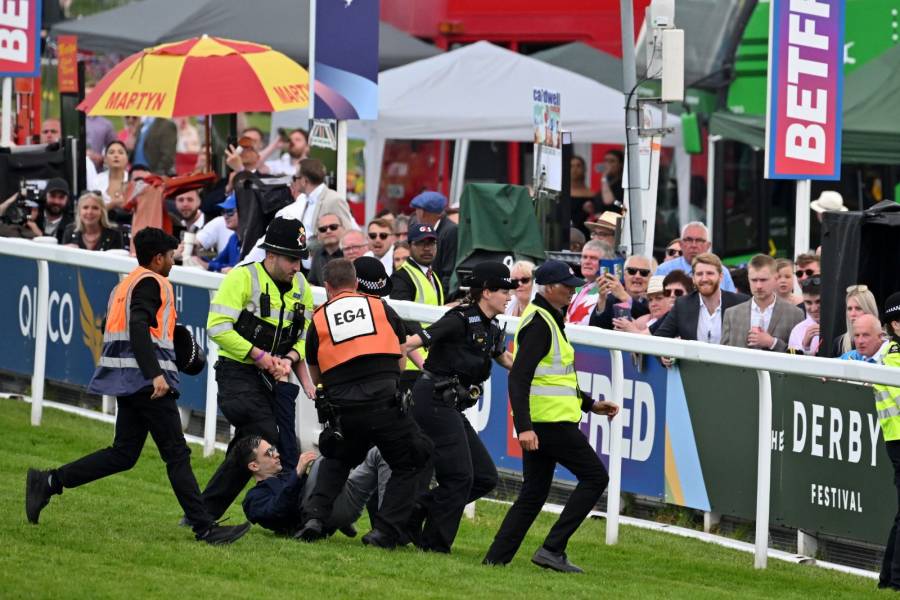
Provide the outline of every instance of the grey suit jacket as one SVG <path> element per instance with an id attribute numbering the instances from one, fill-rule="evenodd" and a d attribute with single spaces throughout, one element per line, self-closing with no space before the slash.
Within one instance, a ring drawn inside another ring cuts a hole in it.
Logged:
<path id="1" fill-rule="evenodd" d="M 776 344 L 773 350 L 780 352 L 786 351 L 792 329 L 805 318 L 803 311 L 789 302 L 777 297 L 767 331 L 772 336 L 776 338 Z M 731 308 L 723 314 L 723 319 L 721 344 L 746 348 L 748 331 L 750 331 L 751 305 L 752 299 Z"/>

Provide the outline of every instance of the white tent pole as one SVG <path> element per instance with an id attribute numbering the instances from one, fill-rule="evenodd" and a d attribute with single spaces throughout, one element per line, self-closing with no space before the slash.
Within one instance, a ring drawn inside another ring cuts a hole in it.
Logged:
<path id="1" fill-rule="evenodd" d="M 462 140 L 457 140 L 454 149 L 454 153 L 450 185 L 450 195 L 448 200 L 449 206 L 458 206 L 464 184 L 465 178 L 465 172 L 469 146 L 469 139 Z"/>
<path id="2" fill-rule="evenodd" d="M 5 77 L 2 83 L 2 112 L 0 112 L 0 146 L 4 146 L 8 147 L 12 145 L 12 79 L 9 77 Z"/>
<path id="3" fill-rule="evenodd" d="M 714 239 L 714 217 L 715 195 L 716 155 L 716 142 L 720 140 L 722 136 L 714 135 L 708 135 L 707 152 L 708 161 L 707 170 L 707 191 L 706 214 L 706 223 L 709 234 L 709 240 L 711 243 Z"/>
<path id="4" fill-rule="evenodd" d="M 339 196 L 343 198 L 347 198 L 347 161 L 348 125 L 345 120 L 337 120 L 337 143 L 336 190 Z"/>
<path id="5" fill-rule="evenodd" d="M 795 223 L 794 250 L 794 257 L 800 254 L 806 252 L 810 249 L 810 220 L 811 180 L 796 180 Z"/>
<path id="6" fill-rule="evenodd" d="M 372 134 L 366 137 L 364 152 L 365 162 L 365 217 L 363 225 L 371 221 L 374 217 L 378 201 L 380 185 L 381 170 L 383 159 L 385 140 L 376 134 Z"/>

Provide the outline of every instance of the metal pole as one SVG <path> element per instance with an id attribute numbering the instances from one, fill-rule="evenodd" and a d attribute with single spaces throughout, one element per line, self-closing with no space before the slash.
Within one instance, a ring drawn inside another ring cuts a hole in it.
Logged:
<path id="1" fill-rule="evenodd" d="M 315 54 L 316 32 L 316 0 L 310 0 L 309 7 L 308 61 L 309 87 L 309 93 L 308 118 L 311 123 L 314 118 L 315 88 Z"/>
<path id="2" fill-rule="evenodd" d="M 38 280 L 36 295 L 35 326 L 35 350 L 31 391 L 32 401 L 31 424 L 38 427 L 41 423 L 44 395 L 49 306 L 49 271 L 48 260 L 37 260 Z"/>
<path id="3" fill-rule="evenodd" d="M 714 238 L 714 223 L 716 162 L 716 142 L 722 137 L 717 135 L 708 135 L 708 142 L 707 147 L 708 151 L 707 178 L 706 220 L 706 223 L 709 234 L 709 241 L 712 242 Z"/>
<path id="4" fill-rule="evenodd" d="M 207 335 L 206 401 L 205 403 L 204 426 L 204 433 L 203 456 L 208 457 L 213 455 L 215 450 L 217 415 L 218 410 L 217 405 L 217 383 L 213 366 L 214 366 L 217 360 L 218 345 Z M 211 298 L 214 291 L 210 291 Z"/>
<path id="5" fill-rule="evenodd" d="M 336 124 L 337 147 L 336 186 L 336 190 L 339 196 L 343 198 L 347 198 L 347 153 L 348 131 L 347 122 L 343 120 L 338 120 Z"/>
<path id="6" fill-rule="evenodd" d="M 794 257 L 806 252 L 810 249 L 810 220 L 811 180 L 796 180 L 795 225 L 794 248 Z"/>
<path id="7" fill-rule="evenodd" d="M 626 103 L 626 150 L 628 175 L 627 204 L 631 236 L 631 254 L 644 255 L 645 233 L 640 188 L 641 184 L 638 131 L 639 119 L 637 107 L 636 70 L 632 0 L 620 0 L 621 21 L 623 80 Z"/>
<path id="8" fill-rule="evenodd" d="M 754 568 L 759 569 L 766 568 L 768 547 L 771 473 L 771 440 L 772 418 L 772 397 L 770 372 L 763 370 L 758 370 L 759 421 L 758 434 L 757 502 L 756 509 L 755 552 Z"/>
<path id="9" fill-rule="evenodd" d="M 619 415 L 610 421 L 609 472 L 609 484 L 607 490 L 607 512 L 606 541 L 607 545 L 617 544 L 618 538 L 621 497 L 621 477 L 623 417 Z M 621 408 L 623 404 L 624 386 L 624 373 L 622 352 L 618 350 L 610 350 L 611 366 L 611 379 L 612 387 L 610 400 Z"/>
<path id="10" fill-rule="evenodd" d="M 10 147 L 12 144 L 12 78 L 7 77 L 2 80 L 2 97 L 0 111 L 0 146 Z"/>

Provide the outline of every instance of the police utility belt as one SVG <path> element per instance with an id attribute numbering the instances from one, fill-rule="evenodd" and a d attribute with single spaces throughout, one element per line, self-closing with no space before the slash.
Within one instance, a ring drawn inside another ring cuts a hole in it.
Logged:
<path id="1" fill-rule="evenodd" d="M 474 385 L 466 386 L 461 383 L 456 375 L 445 377 L 439 376 L 429 371 L 423 371 L 422 379 L 433 382 L 435 400 L 451 408 L 461 412 L 477 404 L 478 401 L 484 391 L 481 385 Z"/>
<path id="2" fill-rule="evenodd" d="M 253 345 L 276 355 L 283 356 L 294 346 L 302 334 L 305 325 L 303 305 L 297 301 L 294 305 L 293 318 L 289 325 L 285 327 L 278 327 L 258 317 L 247 309 L 242 310 L 234 326 L 234 330 L 242 337 Z M 260 312 L 263 317 L 268 317 L 271 311 L 268 294 L 261 294 L 260 299 Z"/>

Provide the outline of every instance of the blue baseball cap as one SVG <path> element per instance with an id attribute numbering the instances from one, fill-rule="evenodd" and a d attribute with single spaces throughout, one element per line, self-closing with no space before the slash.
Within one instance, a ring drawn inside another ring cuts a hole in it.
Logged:
<path id="1" fill-rule="evenodd" d="M 412 199 L 410 207 L 422 209 L 426 212 L 441 214 L 445 209 L 448 202 L 446 197 L 439 192 L 426 190 Z"/>
<path id="2" fill-rule="evenodd" d="M 416 223 L 410 225 L 407 234 L 407 241 L 410 243 L 415 243 L 425 239 L 437 239 L 437 236 L 432 227 L 428 225 Z"/>
<path id="3" fill-rule="evenodd" d="M 534 274 L 536 283 L 540 285 L 547 285 L 560 283 L 572 287 L 579 287 L 584 285 L 585 281 L 575 275 L 571 267 L 567 264 L 561 261 L 555 260 L 548 260 L 537 268 Z"/>
<path id="4" fill-rule="evenodd" d="M 233 192 L 228 195 L 224 201 L 217 205 L 224 210 L 234 210 L 237 208 L 236 199 L 234 192 Z"/>

